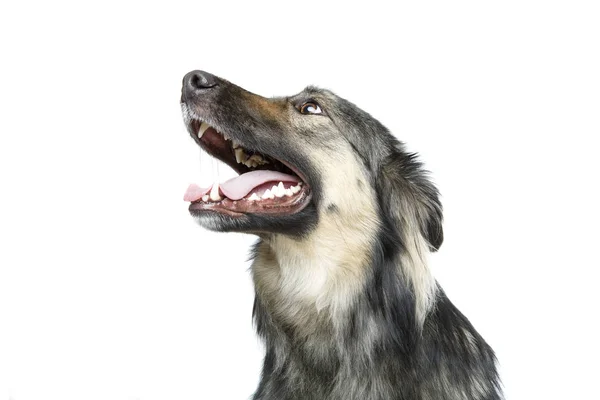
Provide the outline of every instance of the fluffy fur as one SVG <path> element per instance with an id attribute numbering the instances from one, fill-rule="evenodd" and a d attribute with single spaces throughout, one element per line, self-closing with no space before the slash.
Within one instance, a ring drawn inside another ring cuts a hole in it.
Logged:
<path id="1" fill-rule="evenodd" d="M 185 119 L 198 118 L 251 148 L 290 163 L 303 172 L 312 191 L 311 203 L 293 215 L 276 216 L 252 214 L 236 217 L 213 212 L 192 212 L 201 225 L 216 231 L 235 231 L 253 233 L 260 237 L 253 251 L 252 275 L 256 290 L 253 314 L 257 330 L 266 347 L 262 378 L 253 400 L 445 400 L 496 400 L 502 398 L 494 353 L 469 322 L 450 301 L 433 277 L 428 267 L 427 255 L 442 246 L 442 210 L 437 191 L 419 162 L 386 128 L 364 111 L 329 91 L 311 87 L 294 96 L 268 99 L 250 93 L 226 81 L 208 74 L 216 85 L 201 91 L 190 88 L 191 74 L 185 77 L 182 101 Z M 307 101 L 318 103 L 324 111 L 322 115 L 302 115 L 297 108 Z"/>

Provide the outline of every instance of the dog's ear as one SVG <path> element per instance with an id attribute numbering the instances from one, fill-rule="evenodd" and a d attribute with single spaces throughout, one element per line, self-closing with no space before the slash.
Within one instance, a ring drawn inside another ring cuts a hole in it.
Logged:
<path id="1" fill-rule="evenodd" d="M 442 224 L 443 220 L 442 209 L 438 191 L 429 179 L 426 171 L 422 169 L 422 165 L 417 159 L 416 154 L 406 153 L 399 144 L 381 163 L 376 174 L 376 183 L 384 218 L 389 219 L 383 223 L 392 222 L 403 238 L 408 235 L 414 238 L 416 234 L 420 234 L 427 243 L 431 251 L 435 251 L 439 249 L 443 241 L 443 233 Z"/>

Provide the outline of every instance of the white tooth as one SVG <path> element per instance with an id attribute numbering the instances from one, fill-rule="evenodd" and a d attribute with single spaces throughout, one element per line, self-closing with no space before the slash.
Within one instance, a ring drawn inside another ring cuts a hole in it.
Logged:
<path id="1" fill-rule="evenodd" d="M 270 190 L 268 189 L 263 193 L 262 198 L 262 199 L 266 199 L 273 198 L 273 196 Z"/>
<path id="2" fill-rule="evenodd" d="M 209 195 L 206 195 L 202 196 L 202 201 L 207 202 L 209 199 Z"/>
<path id="3" fill-rule="evenodd" d="M 248 200 L 251 201 L 259 201 L 260 199 L 257 195 L 256 193 L 253 193 L 249 198 Z"/>
<path id="4" fill-rule="evenodd" d="M 283 182 L 280 182 L 278 186 L 278 193 L 280 196 L 278 197 L 283 197 L 285 195 L 286 191 L 285 187 L 284 186 Z"/>
<path id="5" fill-rule="evenodd" d="M 220 195 L 219 194 L 219 184 L 217 183 L 215 183 L 212 188 L 210 194 L 210 199 L 213 201 L 220 201 L 221 199 Z"/>
<path id="6" fill-rule="evenodd" d="M 289 188 L 285 190 L 285 195 L 291 197 L 293 194 L 293 192 L 291 188 Z"/>
<path id="7" fill-rule="evenodd" d="M 298 186 L 294 186 L 290 188 L 293 194 L 295 194 L 299 192 L 301 190 L 299 184 Z"/>
<path id="8" fill-rule="evenodd" d="M 211 127 L 207 124 L 208 123 L 202 122 L 197 134 L 198 138 L 201 138 L 207 129 Z"/>
<path id="9" fill-rule="evenodd" d="M 239 142 L 235 141 L 237 140 L 232 140 L 232 147 L 235 149 L 239 148 L 240 146 Z"/>
<path id="10" fill-rule="evenodd" d="M 247 157 L 247 156 L 243 149 L 239 148 L 237 148 L 235 149 L 235 153 L 236 161 L 239 163 L 243 163 L 246 161 Z"/>
<path id="11" fill-rule="evenodd" d="M 274 185 L 275 190 L 272 190 L 272 193 L 274 193 L 276 197 L 283 197 L 285 194 L 285 190 L 281 181 L 280 184 L 277 186 L 275 187 Z"/>
<path id="12" fill-rule="evenodd" d="M 278 191 L 278 187 L 279 186 L 275 185 L 271 188 L 271 192 L 274 194 L 276 194 Z"/>
<path id="13" fill-rule="evenodd" d="M 297 186 L 300 186 L 298 187 L 302 186 L 303 183 L 301 182 L 299 182 Z"/>

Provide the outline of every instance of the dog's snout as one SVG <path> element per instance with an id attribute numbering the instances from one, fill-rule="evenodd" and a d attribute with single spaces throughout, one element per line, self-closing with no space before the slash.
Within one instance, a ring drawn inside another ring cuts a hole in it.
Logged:
<path id="1" fill-rule="evenodd" d="M 193 95 L 199 92 L 205 91 L 214 88 L 219 85 L 219 78 L 209 73 L 199 70 L 195 70 L 190 72 L 186 74 L 183 80 L 183 90 L 184 94 L 189 95 Z"/>

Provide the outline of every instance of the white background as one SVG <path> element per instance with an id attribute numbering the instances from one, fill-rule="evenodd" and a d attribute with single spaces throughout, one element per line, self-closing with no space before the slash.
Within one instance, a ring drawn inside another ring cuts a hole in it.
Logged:
<path id="1" fill-rule="evenodd" d="M 508 399 L 598 399 L 598 238 L 600 200 L 598 193 L 600 114 L 600 14 L 593 1 L 414 2 L 383 6 L 373 2 L 333 4 L 315 1 L 258 3 L 254 2 L 106 2 L 4 2 L 0 10 L 0 400 L 246 399 L 258 382 L 262 351 L 251 326 L 252 290 L 246 259 L 253 236 L 207 233 L 193 223 L 181 198 L 188 183 L 199 177 L 198 149 L 182 126 L 179 105 L 181 77 L 191 69 L 205 69 L 264 96 L 294 94 L 310 83 L 330 88 L 373 114 L 422 157 L 444 196 L 446 240 L 440 252 L 432 257 L 432 268 L 449 295 L 497 351 Z"/>

